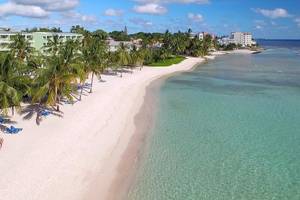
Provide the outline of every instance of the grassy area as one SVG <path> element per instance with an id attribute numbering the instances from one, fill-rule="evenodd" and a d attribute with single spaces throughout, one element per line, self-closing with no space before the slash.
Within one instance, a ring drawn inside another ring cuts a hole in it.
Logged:
<path id="1" fill-rule="evenodd" d="M 165 66 L 169 66 L 173 64 L 177 64 L 181 62 L 186 59 L 185 57 L 181 56 L 177 56 L 175 57 L 170 58 L 163 60 L 159 61 L 149 64 L 149 66 L 158 67 Z"/>

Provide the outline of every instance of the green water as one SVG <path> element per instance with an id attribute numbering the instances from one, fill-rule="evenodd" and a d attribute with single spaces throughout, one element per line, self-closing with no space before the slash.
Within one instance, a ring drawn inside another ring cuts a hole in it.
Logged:
<path id="1" fill-rule="evenodd" d="M 133 200 L 225 200 L 256 200 L 300 200 L 300 56 L 297 51 L 292 51 L 288 49 L 270 49 L 261 54 L 255 55 L 229 55 L 220 57 L 215 60 L 199 67 L 192 72 L 184 73 L 168 79 L 161 88 L 159 95 L 159 108 L 154 129 L 147 146 L 142 156 L 135 183 L 130 190 L 128 199 Z"/>

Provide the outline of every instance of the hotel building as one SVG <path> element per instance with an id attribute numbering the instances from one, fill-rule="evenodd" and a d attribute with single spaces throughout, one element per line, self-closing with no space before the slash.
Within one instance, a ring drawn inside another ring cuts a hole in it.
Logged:
<path id="1" fill-rule="evenodd" d="M 68 40 L 77 40 L 75 39 L 81 40 L 83 36 L 80 34 L 73 33 L 53 32 L 31 32 L 33 33 L 25 32 L 21 32 L 11 31 L 7 29 L 0 29 L 0 51 L 9 51 L 8 45 L 12 42 L 12 37 L 18 34 L 22 35 L 30 42 L 31 46 L 32 47 L 41 52 L 43 52 L 46 50 L 42 48 L 47 45 L 49 39 L 50 39 L 57 35 L 60 39 L 64 42 Z"/>
<path id="2" fill-rule="evenodd" d="M 243 46 L 250 46 L 255 44 L 255 42 L 253 40 L 252 34 L 247 32 L 232 32 L 231 35 L 231 41 L 236 44 L 238 45 L 239 44 Z"/>

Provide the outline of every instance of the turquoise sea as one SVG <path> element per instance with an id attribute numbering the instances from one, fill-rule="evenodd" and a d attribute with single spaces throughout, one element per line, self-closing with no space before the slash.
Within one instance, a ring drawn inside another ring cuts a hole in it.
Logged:
<path id="1" fill-rule="evenodd" d="M 198 67 L 195 70 L 168 78 L 160 88 L 158 109 L 154 127 L 142 155 L 135 182 L 128 195 L 129 200 L 291 200 L 300 200 L 300 46 L 286 45 L 276 45 L 271 42 L 263 53 L 254 55 L 225 55 Z"/>

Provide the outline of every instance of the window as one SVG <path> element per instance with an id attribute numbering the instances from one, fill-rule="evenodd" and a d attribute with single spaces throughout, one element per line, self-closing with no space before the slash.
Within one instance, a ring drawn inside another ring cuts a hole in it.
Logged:
<path id="1" fill-rule="evenodd" d="M 43 36 L 44 39 L 46 39 L 46 36 Z"/>
<path id="2" fill-rule="evenodd" d="M 1 35 L 1 38 L 8 38 L 8 35 Z"/>

